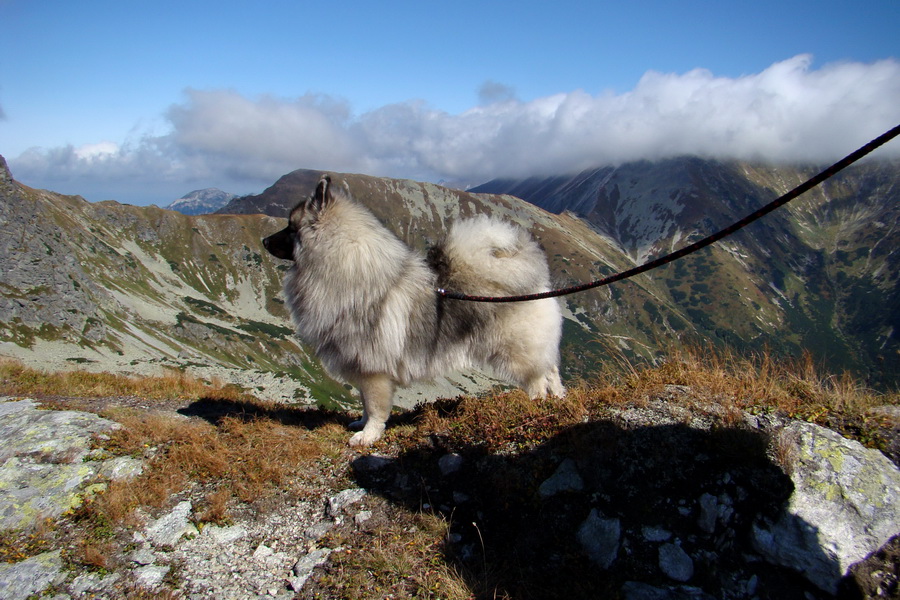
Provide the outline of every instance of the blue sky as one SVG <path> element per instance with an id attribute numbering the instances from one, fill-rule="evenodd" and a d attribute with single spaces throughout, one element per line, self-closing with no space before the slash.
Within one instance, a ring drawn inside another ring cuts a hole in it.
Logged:
<path id="1" fill-rule="evenodd" d="M 526 176 L 684 153 L 751 159 L 833 161 L 900 121 L 900 4 L 897 0 L 792 2 L 571 2 L 302 2 L 131 2 L 0 0 L 0 151 L 22 183 L 99 200 L 164 204 L 196 188 L 218 187 L 237 193 L 259 192 L 294 167 L 476 183 L 498 176 Z M 887 156 L 900 156 L 897 142 L 879 152 Z"/>

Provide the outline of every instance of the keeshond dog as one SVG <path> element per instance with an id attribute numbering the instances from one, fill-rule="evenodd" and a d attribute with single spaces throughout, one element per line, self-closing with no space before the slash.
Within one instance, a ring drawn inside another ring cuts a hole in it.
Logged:
<path id="1" fill-rule="evenodd" d="M 311 345 L 326 370 L 359 388 L 364 409 L 362 419 L 350 425 L 359 431 L 350 438 L 350 446 L 369 446 L 381 437 L 390 414 L 395 387 L 477 365 L 489 365 L 496 374 L 521 387 L 533 398 L 565 394 L 558 370 L 562 317 L 555 299 L 499 304 L 479 303 L 443 298 L 436 291 L 436 287 L 476 295 L 516 295 L 549 290 L 549 270 L 544 252 L 525 230 L 509 223 L 485 217 L 457 221 L 443 239 L 424 256 L 412 250 L 378 221 L 374 214 L 331 183 L 331 178 L 323 175 L 312 197 L 302 201 L 290 212 L 288 227 L 262 240 L 266 249 L 274 256 L 294 262 L 283 281 L 286 301 L 300 339 Z"/>

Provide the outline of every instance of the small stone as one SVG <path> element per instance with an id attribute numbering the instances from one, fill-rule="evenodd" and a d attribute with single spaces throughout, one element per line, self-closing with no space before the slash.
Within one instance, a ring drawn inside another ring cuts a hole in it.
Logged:
<path id="1" fill-rule="evenodd" d="M 303 537 L 308 540 L 316 541 L 320 539 L 335 526 L 331 521 L 322 521 L 307 528 L 303 533 Z"/>
<path id="2" fill-rule="evenodd" d="M 661 546 L 659 550 L 659 566 L 663 573 L 670 578 L 680 582 L 685 582 L 689 580 L 693 577 L 694 570 L 693 561 L 681 547 L 675 544 L 668 543 Z"/>
<path id="3" fill-rule="evenodd" d="M 717 498 L 705 492 L 699 499 L 700 513 L 697 523 L 701 530 L 707 533 L 713 533 L 715 530 L 716 522 L 718 517 L 717 502 Z"/>
<path id="4" fill-rule="evenodd" d="M 438 466 L 443 476 L 446 476 L 459 471 L 462 467 L 464 460 L 458 453 L 450 453 L 441 457 L 438 461 Z"/>
<path id="5" fill-rule="evenodd" d="M 539 493 L 542 498 L 548 498 L 561 492 L 570 491 L 579 491 L 583 489 L 583 481 L 577 469 L 575 462 L 571 459 L 564 459 L 552 476 L 543 482 L 539 488 Z"/>
<path id="6" fill-rule="evenodd" d="M 352 488 L 340 492 L 328 500 L 328 507 L 329 515 L 333 517 L 338 516 L 341 510 L 350 505 L 361 501 L 367 493 L 365 489 L 361 488 Z"/>
<path id="7" fill-rule="evenodd" d="M 388 466 L 392 463 L 391 459 L 375 455 L 365 455 L 353 461 L 353 468 L 360 472 L 369 473 L 378 471 Z"/>
<path id="8" fill-rule="evenodd" d="M 143 566 L 149 565 L 154 563 L 156 558 L 151 549 L 146 547 L 141 549 L 136 550 L 129 555 L 130 560 L 134 563 Z"/>
<path id="9" fill-rule="evenodd" d="M 171 512 L 158 519 L 146 529 L 146 534 L 155 546 L 174 546 L 184 534 L 193 535 L 198 534 L 195 526 L 188 521 L 192 508 L 191 502 L 183 501 L 176 505 Z"/>
<path id="10" fill-rule="evenodd" d="M 203 529 L 203 534 L 209 536 L 218 543 L 224 545 L 230 544 L 246 536 L 248 531 L 243 527 L 238 525 L 227 527 L 222 527 L 214 525 L 210 525 Z"/>
<path id="11" fill-rule="evenodd" d="M 358 527 L 367 521 L 372 518 L 373 514 L 372 511 L 364 510 L 366 511 L 361 511 L 354 516 L 354 521 Z"/>
<path id="12" fill-rule="evenodd" d="M 167 566 L 160 566 L 150 565 L 137 568 L 134 571 L 135 580 L 140 586 L 149 589 L 157 588 L 163 581 L 171 568 Z"/>
<path id="13" fill-rule="evenodd" d="M 293 569 L 295 577 L 291 578 L 288 582 L 292 590 L 296 592 L 300 592 L 315 568 L 327 562 L 329 556 L 333 550 L 324 548 L 312 551 L 300 559 L 295 565 Z"/>
<path id="14" fill-rule="evenodd" d="M 672 534 L 669 531 L 659 527 L 652 527 L 646 526 L 642 528 L 642 533 L 645 540 L 649 542 L 663 542 L 669 540 Z"/>
<path id="15" fill-rule="evenodd" d="M 620 530 L 620 523 L 618 519 L 606 519 L 596 509 L 592 509 L 588 517 L 580 526 L 577 533 L 577 538 L 584 549 L 593 562 L 603 569 L 609 568 L 616 558 L 619 550 Z"/>
<path id="16" fill-rule="evenodd" d="M 746 583 L 745 589 L 748 596 L 752 596 L 756 594 L 757 589 L 758 585 L 758 576 L 755 574 L 750 577 Z"/>
<path id="17" fill-rule="evenodd" d="M 469 502 L 470 498 L 467 494 L 460 492 L 455 491 L 452 495 L 453 501 L 456 504 L 463 504 Z"/>
<path id="18" fill-rule="evenodd" d="M 115 481 L 134 478 L 142 473 L 144 468 L 144 461 L 128 457 L 119 457 L 103 461 L 100 471 L 100 476 Z"/>

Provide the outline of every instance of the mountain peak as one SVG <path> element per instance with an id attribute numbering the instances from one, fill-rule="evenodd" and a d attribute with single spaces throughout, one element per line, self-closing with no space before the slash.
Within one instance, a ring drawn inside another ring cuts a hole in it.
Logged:
<path id="1" fill-rule="evenodd" d="M 212 213 L 226 205 L 237 196 L 221 190 L 217 188 L 207 188 L 205 189 L 195 190 L 169 204 L 166 208 L 172 210 L 188 215 L 195 215 Z"/>

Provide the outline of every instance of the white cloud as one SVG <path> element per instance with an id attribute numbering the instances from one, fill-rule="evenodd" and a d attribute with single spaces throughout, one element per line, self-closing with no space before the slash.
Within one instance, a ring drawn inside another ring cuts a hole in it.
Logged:
<path id="1" fill-rule="evenodd" d="M 117 155 L 120 149 L 118 145 L 113 142 L 107 141 L 103 141 L 95 144 L 86 144 L 73 150 L 76 157 L 84 161 L 102 160 L 104 158 Z"/>
<path id="2" fill-rule="evenodd" d="M 868 64 L 845 62 L 813 69 L 811 56 L 802 55 L 774 64 L 760 73 L 734 78 L 717 77 L 702 68 L 682 74 L 647 72 L 633 90 L 625 93 L 592 95 L 578 90 L 528 101 L 517 100 L 509 87 L 489 81 L 481 87 L 481 105 L 454 116 L 416 100 L 386 106 L 355 116 L 347 102 L 320 94 L 285 100 L 269 96 L 250 98 L 233 91 L 188 91 L 184 102 L 172 106 L 166 114 L 172 132 L 117 146 L 109 142 L 84 146 L 30 151 L 12 162 L 15 175 L 23 180 L 64 177 L 98 181 L 104 178 L 148 186 L 161 182 L 233 187 L 241 182 L 257 190 L 295 167 L 430 179 L 486 180 L 490 178 L 571 172 L 594 166 L 685 154 L 779 161 L 829 162 L 837 159 L 900 122 L 900 62 L 890 59 Z M 900 141 L 881 149 L 881 155 L 900 156 Z"/>

